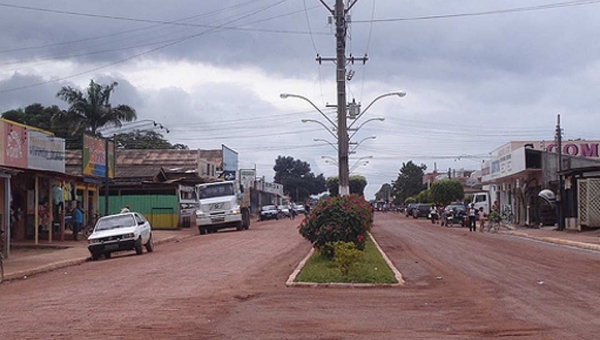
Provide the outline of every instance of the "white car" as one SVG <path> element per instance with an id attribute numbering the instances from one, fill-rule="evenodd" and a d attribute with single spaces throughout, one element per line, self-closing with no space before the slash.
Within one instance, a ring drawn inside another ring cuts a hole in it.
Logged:
<path id="1" fill-rule="evenodd" d="M 154 244 L 150 224 L 141 214 L 134 212 L 128 212 L 120 214 L 106 216 L 99 219 L 96 224 L 93 232 L 88 238 L 88 250 L 90 251 L 92 260 L 97 260 L 102 254 L 106 259 L 110 258 L 112 252 L 124 250 L 135 250 L 138 255 L 142 254 L 144 246 L 148 252 L 154 251 Z"/>

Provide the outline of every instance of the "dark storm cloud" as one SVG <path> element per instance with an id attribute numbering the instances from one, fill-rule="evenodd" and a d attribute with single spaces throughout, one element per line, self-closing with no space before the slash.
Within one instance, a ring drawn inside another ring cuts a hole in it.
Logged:
<path id="1" fill-rule="evenodd" d="M 0 112 L 3 112 L 14 109 L 23 108 L 34 103 L 38 103 L 46 106 L 57 105 L 62 108 L 66 108 L 66 103 L 55 97 L 59 90 L 60 92 L 61 85 L 54 83 L 52 84 L 46 84 L 32 88 L 28 88 L 18 91 L 13 91 L 6 93 L 0 93 Z M 44 79 L 42 76 L 14 74 L 9 78 L 0 82 L 0 90 L 25 87 L 31 84 L 43 83 Z"/>

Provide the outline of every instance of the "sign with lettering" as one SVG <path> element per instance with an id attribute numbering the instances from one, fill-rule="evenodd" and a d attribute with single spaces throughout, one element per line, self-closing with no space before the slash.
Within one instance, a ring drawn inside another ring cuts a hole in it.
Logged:
<path id="1" fill-rule="evenodd" d="M 33 130 L 27 131 L 28 145 L 28 156 L 27 160 L 29 169 L 48 170 L 64 173 L 65 171 L 65 140 L 48 134 Z"/>

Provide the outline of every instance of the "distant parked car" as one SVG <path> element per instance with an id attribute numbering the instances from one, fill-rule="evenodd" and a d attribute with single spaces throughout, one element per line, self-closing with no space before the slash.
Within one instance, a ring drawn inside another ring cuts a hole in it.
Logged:
<path id="1" fill-rule="evenodd" d="M 289 207 L 286 205 L 280 205 L 279 204 L 278 209 L 280 213 L 280 217 L 287 218 L 288 218 L 292 215 L 291 214 Z"/>
<path id="2" fill-rule="evenodd" d="M 411 216 L 412 216 L 413 212 L 413 209 L 418 205 L 415 203 L 409 203 L 406 207 L 404 211 L 406 217 Z"/>
<path id="3" fill-rule="evenodd" d="M 297 215 L 298 214 L 305 214 L 306 212 L 305 208 L 303 204 L 293 204 L 293 208 Z"/>
<path id="4" fill-rule="evenodd" d="M 260 215 L 260 221 L 274 219 L 279 219 L 279 211 L 276 205 L 266 205 L 261 208 Z"/>
<path id="5" fill-rule="evenodd" d="M 138 255 L 142 255 L 144 246 L 148 252 L 154 251 L 154 242 L 152 237 L 151 226 L 149 222 L 145 219 L 143 215 L 135 212 L 129 212 L 120 214 L 106 216 L 99 219 L 96 224 L 92 233 L 88 238 L 88 250 L 90 251 L 92 260 L 97 260 L 102 254 L 106 259 L 110 258 L 112 252 L 124 250 L 135 250 Z"/>
<path id="6" fill-rule="evenodd" d="M 412 216 L 416 219 L 420 217 L 428 217 L 431 207 L 429 204 L 418 204 L 413 208 L 412 212 Z"/>

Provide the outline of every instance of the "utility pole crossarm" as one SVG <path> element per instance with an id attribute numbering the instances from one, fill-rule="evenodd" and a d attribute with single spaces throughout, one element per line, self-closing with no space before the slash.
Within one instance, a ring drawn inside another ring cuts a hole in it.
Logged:
<path id="1" fill-rule="evenodd" d="M 329 7 L 329 5 L 328 5 L 323 1 L 325 0 L 319 0 L 322 4 L 332 15 L 334 14 L 334 10 Z"/>

